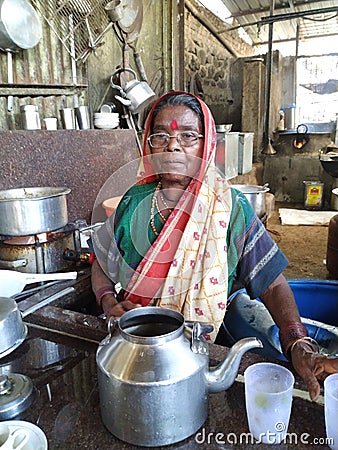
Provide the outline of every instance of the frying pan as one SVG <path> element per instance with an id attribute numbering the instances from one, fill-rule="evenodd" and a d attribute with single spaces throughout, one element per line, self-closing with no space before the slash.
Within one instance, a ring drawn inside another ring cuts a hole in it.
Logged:
<path id="1" fill-rule="evenodd" d="M 40 282 L 51 280 L 73 280 L 77 278 L 77 272 L 54 273 L 40 274 L 30 273 L 26 273 L 2 269 L 4 270 L 0 270 L 0 297 L 10 297 L 19 293 L 24 289 L 27 284 L 35 283 Z"/>
<path id="2" fill-rule="evenodd" d="M 12 52 L 16 52 L 20 49 L 27 49 L 32 48 L 37 45 L 41 38 L 42 34 L 42 26 L 38 15 L 28 0 L 0 0 L 0 49 L 7 52 L 8 80 L 8 84 L 13 84 Z M 12 111 L 13 107 L 13 96 L 8 96 L 8 111 Z"/>

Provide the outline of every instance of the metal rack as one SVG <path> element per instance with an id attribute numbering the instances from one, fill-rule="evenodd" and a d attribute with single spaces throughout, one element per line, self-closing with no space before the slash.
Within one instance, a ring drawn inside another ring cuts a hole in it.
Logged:
<path id="1" fill-rule="evenodd" d="M 102 45 L 102 39 L 112 25 L 105 12 L 104 7 L 110 0 L 31 0 L 33 5 L 57 36 L 67 51 L 75 61 L 85 61 L 91 52 L 95 52 L 96 48 Z"/>

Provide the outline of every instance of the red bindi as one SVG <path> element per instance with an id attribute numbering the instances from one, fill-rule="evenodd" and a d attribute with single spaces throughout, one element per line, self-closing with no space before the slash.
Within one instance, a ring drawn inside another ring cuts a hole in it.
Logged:
<path id="1" fill-rule="evenodd" d="M 172 120 L 170 126 L 172 130 L 176 130 L 178 129 L 178 125 L 176 120 L 174 120 L 176 119 Z"/>

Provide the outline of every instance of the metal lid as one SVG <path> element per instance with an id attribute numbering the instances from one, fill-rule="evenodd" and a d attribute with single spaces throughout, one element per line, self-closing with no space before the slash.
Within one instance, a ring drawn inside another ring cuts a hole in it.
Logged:
<path id="1" fill-rule="evenodd" d="M 0 420 L 4 420 L 11 419 L 27 409 L 31 404 L 33 400 L 34 394 L 33 384 L 30 378 L 21 374 L 10 374 L 6 375 L 2 374 L 0 377 Z"/>

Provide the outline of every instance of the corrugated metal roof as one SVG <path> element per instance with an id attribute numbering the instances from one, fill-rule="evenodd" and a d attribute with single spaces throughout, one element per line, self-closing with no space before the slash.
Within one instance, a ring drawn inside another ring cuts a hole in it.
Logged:
<path id="1" fill-rule="evenodd" d="M 252 40 L 254 45 L 259 45 L 266 44 L 269 39 L 269 22 L 273 21 L 273 42 L 275 43 L 296 40 L 297 32 L 297 22 L 299 25 L 299 39 L 306 40 L 316 37 L 333 36 L 338 36 L 338 1 L 328 0 L 317 1 L 305 0 L 275 0 L 273 14 L 271 8 L 272 0 L 222 0 L 231 13 L 233 18 L 243 27 Z"/>

